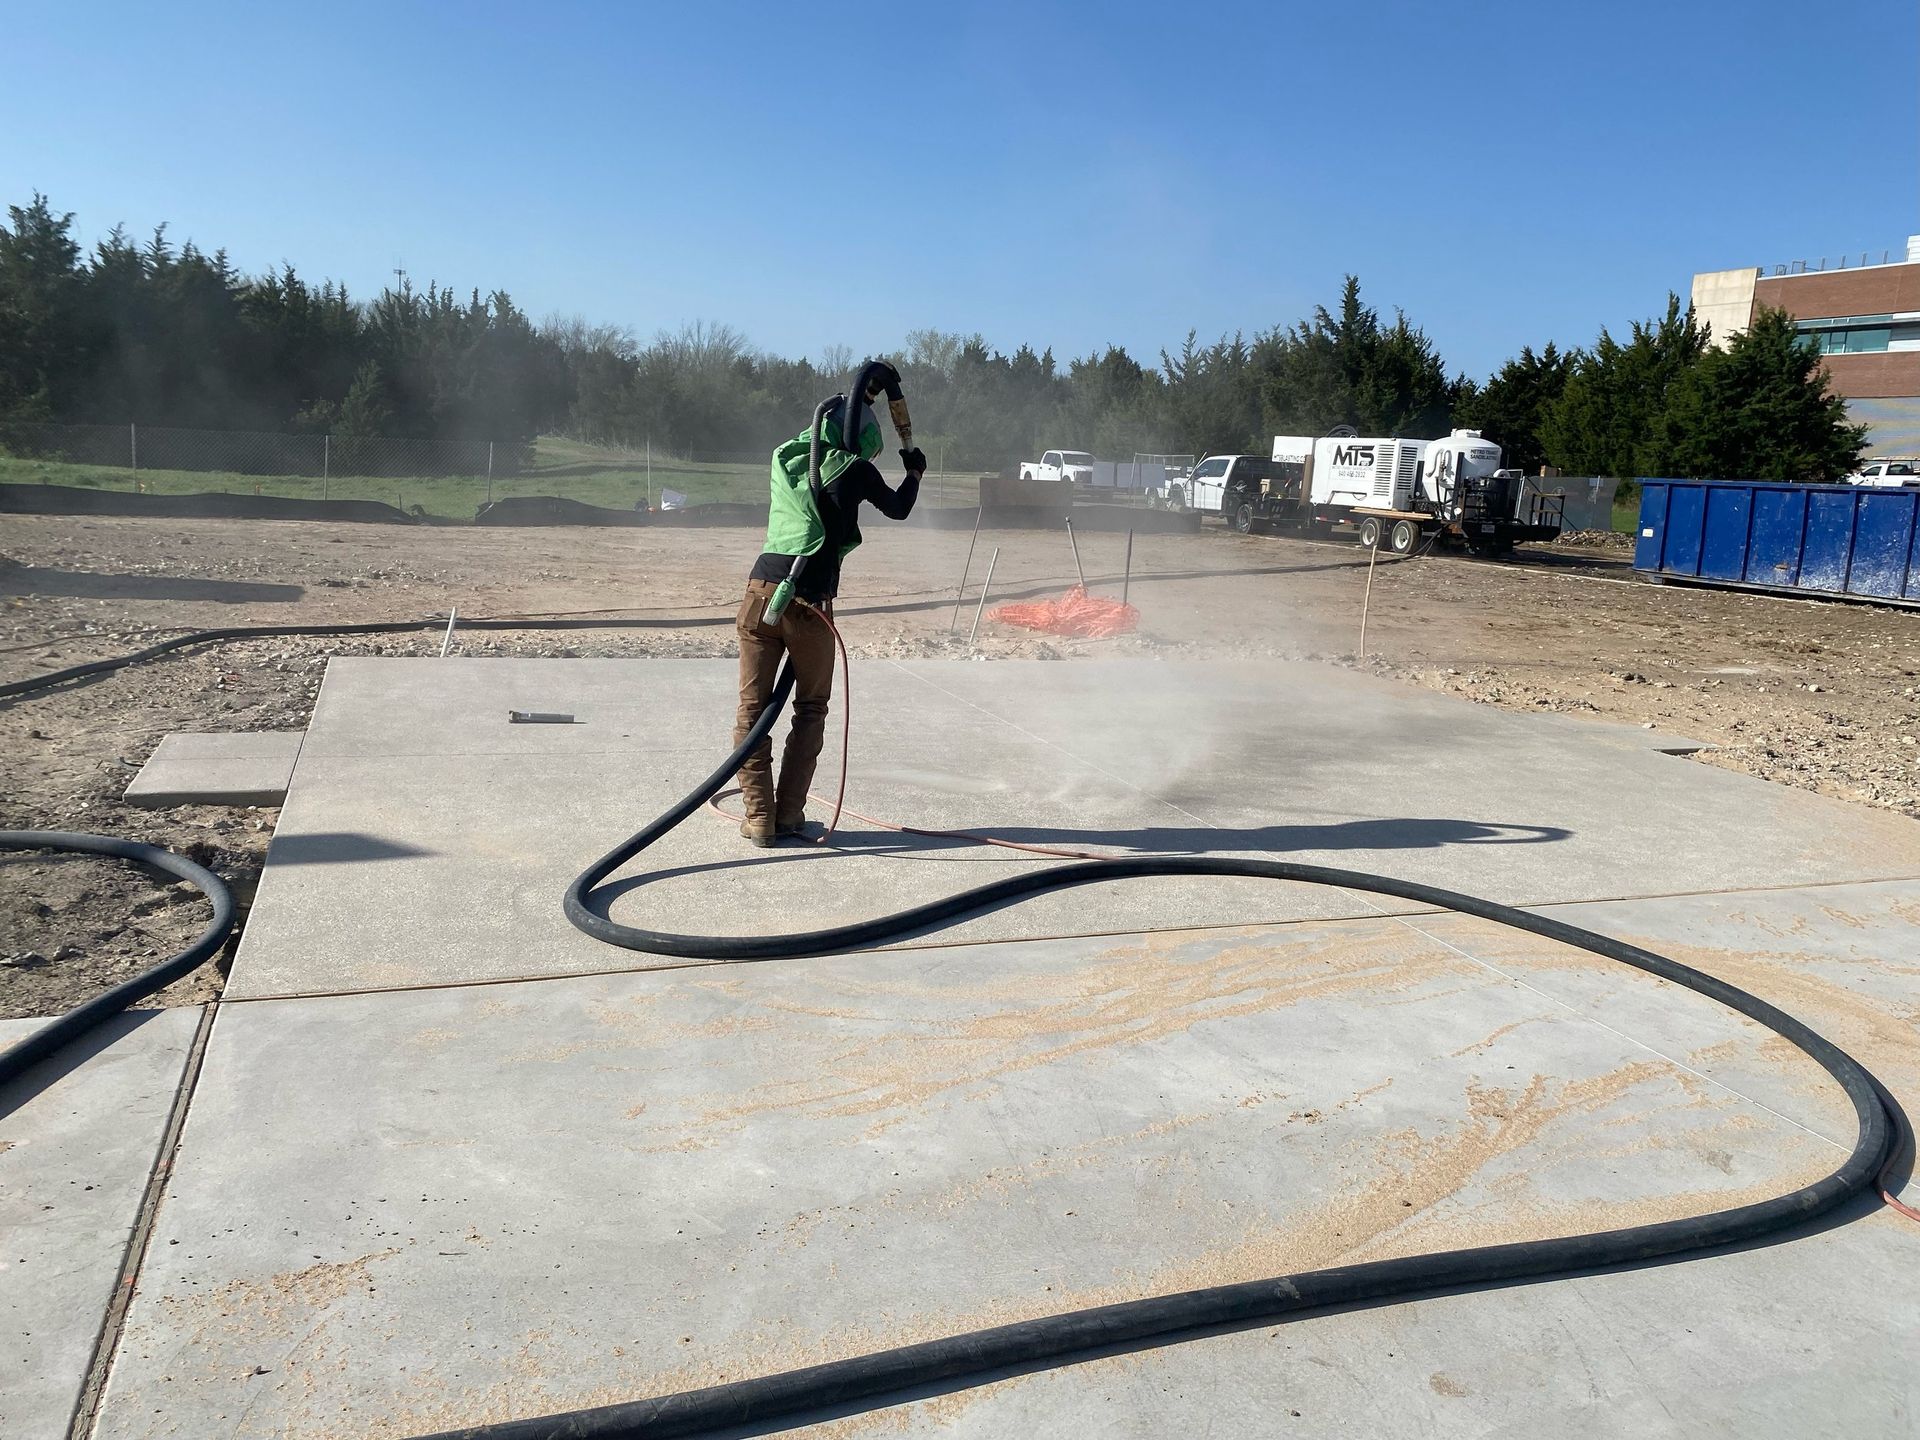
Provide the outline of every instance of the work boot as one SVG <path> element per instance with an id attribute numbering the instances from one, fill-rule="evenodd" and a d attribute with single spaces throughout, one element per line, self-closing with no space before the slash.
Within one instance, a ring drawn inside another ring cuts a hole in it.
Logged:
<path id="1" fill-rule="evenodd" d="M 778 838 L 810 838 L 811 823 L 803 813 L 790 820 L 777 820 L 775 826 L 775 833 Z"/>
<path id="2" fill-rule="evenodd" d="M 750 759 L 738 774 L 743 812 L 742 837 L 763 848 L 774 844 L 776 828 L 774 817 L 777 812 L 773 780 L 764 750 Z"/>

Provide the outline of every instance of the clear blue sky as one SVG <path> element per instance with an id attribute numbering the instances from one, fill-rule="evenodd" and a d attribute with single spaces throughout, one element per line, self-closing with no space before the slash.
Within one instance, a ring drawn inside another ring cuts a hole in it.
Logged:
<path id="1" fill-rule="evenodd" d="M 1920 23 L 1912 0 L 1608 3 L 1061 4 L 849 6 L 545 3 L 222 5 L 182 0 L 15 0 L 0 17 L 7 57 L 0 97 L 0 201 L 22 204 L 36 188 L 72 212 L 89 244 L 116 222 L 225 248 L 248 271 L 287 262 L 370 295 L 402 264 L 415 280 L 506 289 L 533 315 L 575 311 L 649 335 L 695 317 L 727 322 L 778 353 L 891 349 L 912 326 L 983 332 L 995 346 L 1050 345 L 1061 358 L 1118 342 L 1147 360 L 1185 335 L 1259 330 L 1333 301 L 1348 270 L 1384 313 L 1401 306 L 1436 339 L 1451 366 L 1480 376 L 1527 342 L 1578 343 L 1653 311 L 1696 270 L 1899 247 L 1920 225 Z"/>

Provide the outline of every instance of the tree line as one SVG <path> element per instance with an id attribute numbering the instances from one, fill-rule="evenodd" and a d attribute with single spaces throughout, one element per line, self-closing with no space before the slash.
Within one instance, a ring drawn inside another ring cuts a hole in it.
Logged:
<path id="1" fill-rule="evenodd" d="M 467 293 L 401 280 L 363 301 L 336 282 L 309 283 L 289 265 L 256 277 L 237 272 L 223 251 L 171 244 L 163 227 L 141 245 L 117 228 L 85 254 L 73 236 L 73 220 L 37 195 L 0 225 L 0 422 L 54 421 L 526 442 L 542 432 L 681 455 L 742 457 L 767 450 L 802 426 L 819 398 L 845 382 L 857 359 L 842 346 L 796 360 L 761 352 L 733 327 L 695 322 L 641 345 L 630 330 L 570 316 L 532 322 L 503 290 Z M 1337 304 L 1296 322 L 1204 343 L 1193 332 L 1146 364 L 1118 345 L 1061 363 L 1050 349 L 1001 352 L 977 334 L 913 330 L 897 354 L 923 448 L 950 468 L 1001 469 L 1054 445 L 1125 459 L 1135 453 L 1265 452 L 1274 434 L 1319 434 L 1344 423 L 1360 433 L 1432 438 L 1457 425 L 1480 429 L 1505 447 L 1507 464 L 1572 474 L 1832 480 L 1856 465 L 1866 431 L 1850 424 L 1819 360 L 1780 311 L 1766 311 L 1722 349 L 1677 297 L 1620 340 L 1605 330 L 1586 348 L 1527 347 L 1482 383 L 1449 372 L 1435 342 L 1402 312 L 1384 318 L 1349 275 Z"/>

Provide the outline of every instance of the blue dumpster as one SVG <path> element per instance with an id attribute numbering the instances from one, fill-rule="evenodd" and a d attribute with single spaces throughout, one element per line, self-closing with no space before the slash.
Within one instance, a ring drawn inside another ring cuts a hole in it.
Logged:
<path id="1" fill-rule="evenodd" d="M 1634 569 L 1646 576 L 1793 593 L 1844 595 L 1880 601 L 1920 603 L 1920 490 L 1747 481 L 1691 481 L 1644 479 Z"/>

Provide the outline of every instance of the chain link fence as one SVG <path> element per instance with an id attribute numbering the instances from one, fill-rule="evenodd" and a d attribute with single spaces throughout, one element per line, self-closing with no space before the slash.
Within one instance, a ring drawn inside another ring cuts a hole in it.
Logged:
<path id="1" fill-rule="evenodd" d="M 596 507 L 629 510 L 705 504 L 765 503 L 768 455 L 758 449 L 675 456 L 647 445 L 627 450 L 556 434 L 527 443 L 223 431 L 152 426 L 0 423 L 0 482 L 181 495 L 212 492 L 309 499 L 366 499 L 393 505 L 413 514 L 467 520 L 496 499 L 558 496 Z M 937 507 L 974 506 L 978 499 L 978 476 L 937 471 L 922 482 L 923 503 Z"/>
<path id="2" fill-rule="evenodd" d="M 0 425 L 0 454 L 13 459 L 102 468 L 212 475 L 318 478 L 490 477 L 519 475 L 533 462 L 531 445 L 479 441 L 201 430 L 151 426 L 24 424 Z"/>

